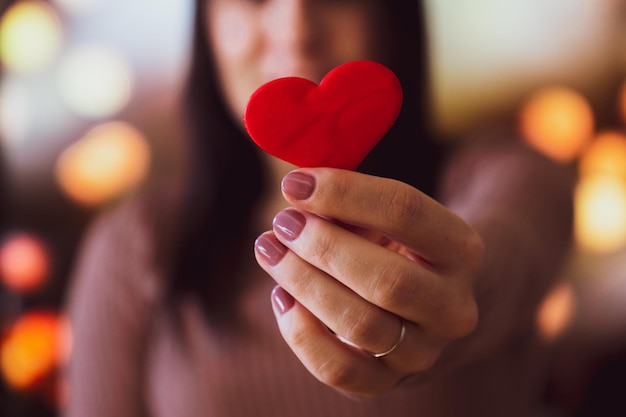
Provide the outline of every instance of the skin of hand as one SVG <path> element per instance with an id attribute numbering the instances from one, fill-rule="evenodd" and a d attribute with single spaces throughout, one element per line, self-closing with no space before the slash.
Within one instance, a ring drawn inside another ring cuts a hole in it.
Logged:
<path id="1" fill-rule="evenodd" d="M 481 267 L 485 248 L 480 236 L 456 214 L 418 190 L 399 181 L 331 168 L 311 168 L 292 171 L 282 181 L 283 196 L 293 206 L 278 213 L 274 219 L 273 230 L 263 233 L 255 243 L 255 255 L 258 263 L 278 284 L 271 296 L 281 334 L 306 368 L 320 381 L 342 392 L 360 396 L 374 396 L 390 391 L 409 377 L 430 370 L 435 364 L 446 346 L 472 333 L 478 324 L 478 310 L 473 288 L 474 279 Z M 371 352 L 385 352 L 398 341 L 403 323 L 406 329 L 405 336 L 393 352 L 381 358 L 375 358 Z"/>

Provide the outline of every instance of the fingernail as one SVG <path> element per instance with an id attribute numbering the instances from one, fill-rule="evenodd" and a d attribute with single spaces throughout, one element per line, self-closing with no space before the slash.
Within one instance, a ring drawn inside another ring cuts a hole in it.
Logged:
<path id="1" fill-rule="evenodd" d="M 267 263 L 271 266 L 278 264 L 285 254 L 287 250 L 276 238 L 273 234 L 269 233 L 265 233 L 257 238 L 255 242 L 255 250 L 261 257 L 265 259 Z"/>
<path id="2" fill-rule="evenodd" d="M 315 179 L 309 175 L 298 171 L 287 174 L 282 181 L 282 191 L 286 194 L 297 200 L 304 200 L 310 197 L 315 187 Z"/>
<path id="3" fill-rule="evenodd" d="M 272 291 L 271 296 L 272 302 L 276 311 L 281 315 L 285 314 L 288 311 L 294 306 L 295 302 L 294 298 L 285 290 L 281 286 L 276 286 Z"/>
<path id="4" fill-rule="evenodd" d="M 305 226 L 306 220 L 304 216 L 296 210 L 288 209 L 280 212 L 276 215 L 273 221 L 273 228 L 276 233 L 288 241 L 292 241 L 298 237 Z"/>

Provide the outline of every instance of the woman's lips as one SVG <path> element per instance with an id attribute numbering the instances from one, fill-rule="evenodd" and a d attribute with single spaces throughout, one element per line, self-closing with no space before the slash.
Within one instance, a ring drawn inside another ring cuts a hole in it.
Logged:
<path id="1" fill-rule="evenodd" d="M 262 71 L 264 83 L 278 78 L 289 77 L 298 77 L 308 79 L 318 84 L 326 73 L 324 70 L 320 69 L 318 65 L 309 65 L 298 63 L 293 63 L 277 60 L 272 60 L 270 64 L 265 65 Z"/>

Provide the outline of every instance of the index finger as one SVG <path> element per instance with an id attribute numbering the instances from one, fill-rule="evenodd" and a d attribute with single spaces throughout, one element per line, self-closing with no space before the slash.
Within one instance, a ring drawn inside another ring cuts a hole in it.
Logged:
<path id="1" fill-rule="evenodd" d="M 476 263 L 482 250 L 482 241 L 475 231 L 457 215 L 438 202 L 411 186 L 396 180 L 372 176 L 355 172 L 330 168 L 306 168 L 293 171 L 286 175 L 282 183 L 284 197 L 294 206 L 321 216 L 335 219 L 345 223 L 380 232 L 389 238 L 414 251 L 416 255 L 435 266 L 444 267 L 467 266 L 468 262 Z"/>

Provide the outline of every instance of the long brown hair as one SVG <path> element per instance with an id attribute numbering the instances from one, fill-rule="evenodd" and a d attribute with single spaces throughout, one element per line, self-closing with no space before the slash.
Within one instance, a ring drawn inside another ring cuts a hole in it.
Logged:
<path id="1" fill-rule="evenodd" d="M 193 294 L 200 300 L 209 322 L 216 325 L 233 320 L 233 307 L 237 292 L 241 285 L 235 272 L 242 256 L 252 256 L 251 215 L 266 186 L 266 174 L 260 158 L 260 151 L 232 120 L 221 98 L 204 28 L 205 0 L 198 0 L 196 10 L 191 65 L 186 92 L 186 112 L 191 142 L 190 174 L 183 194 L 179 228 L 169 264 L 169 297 L 174 300 L 183 295 Z M 400 79 L 404 92 L 404 103 L 400 116 L 390 131 L 359 167 L 359 171 L 399 179 L 429 193 L 433 192 L 440 153 L 429 128 L 428 86 L 425 29 L 421 5 L 417 1 L 396 0 L 382 3 L 391 21 L 388 26 L 392 31 L 390 38 L 394 47 L 390 66 Z"/>

